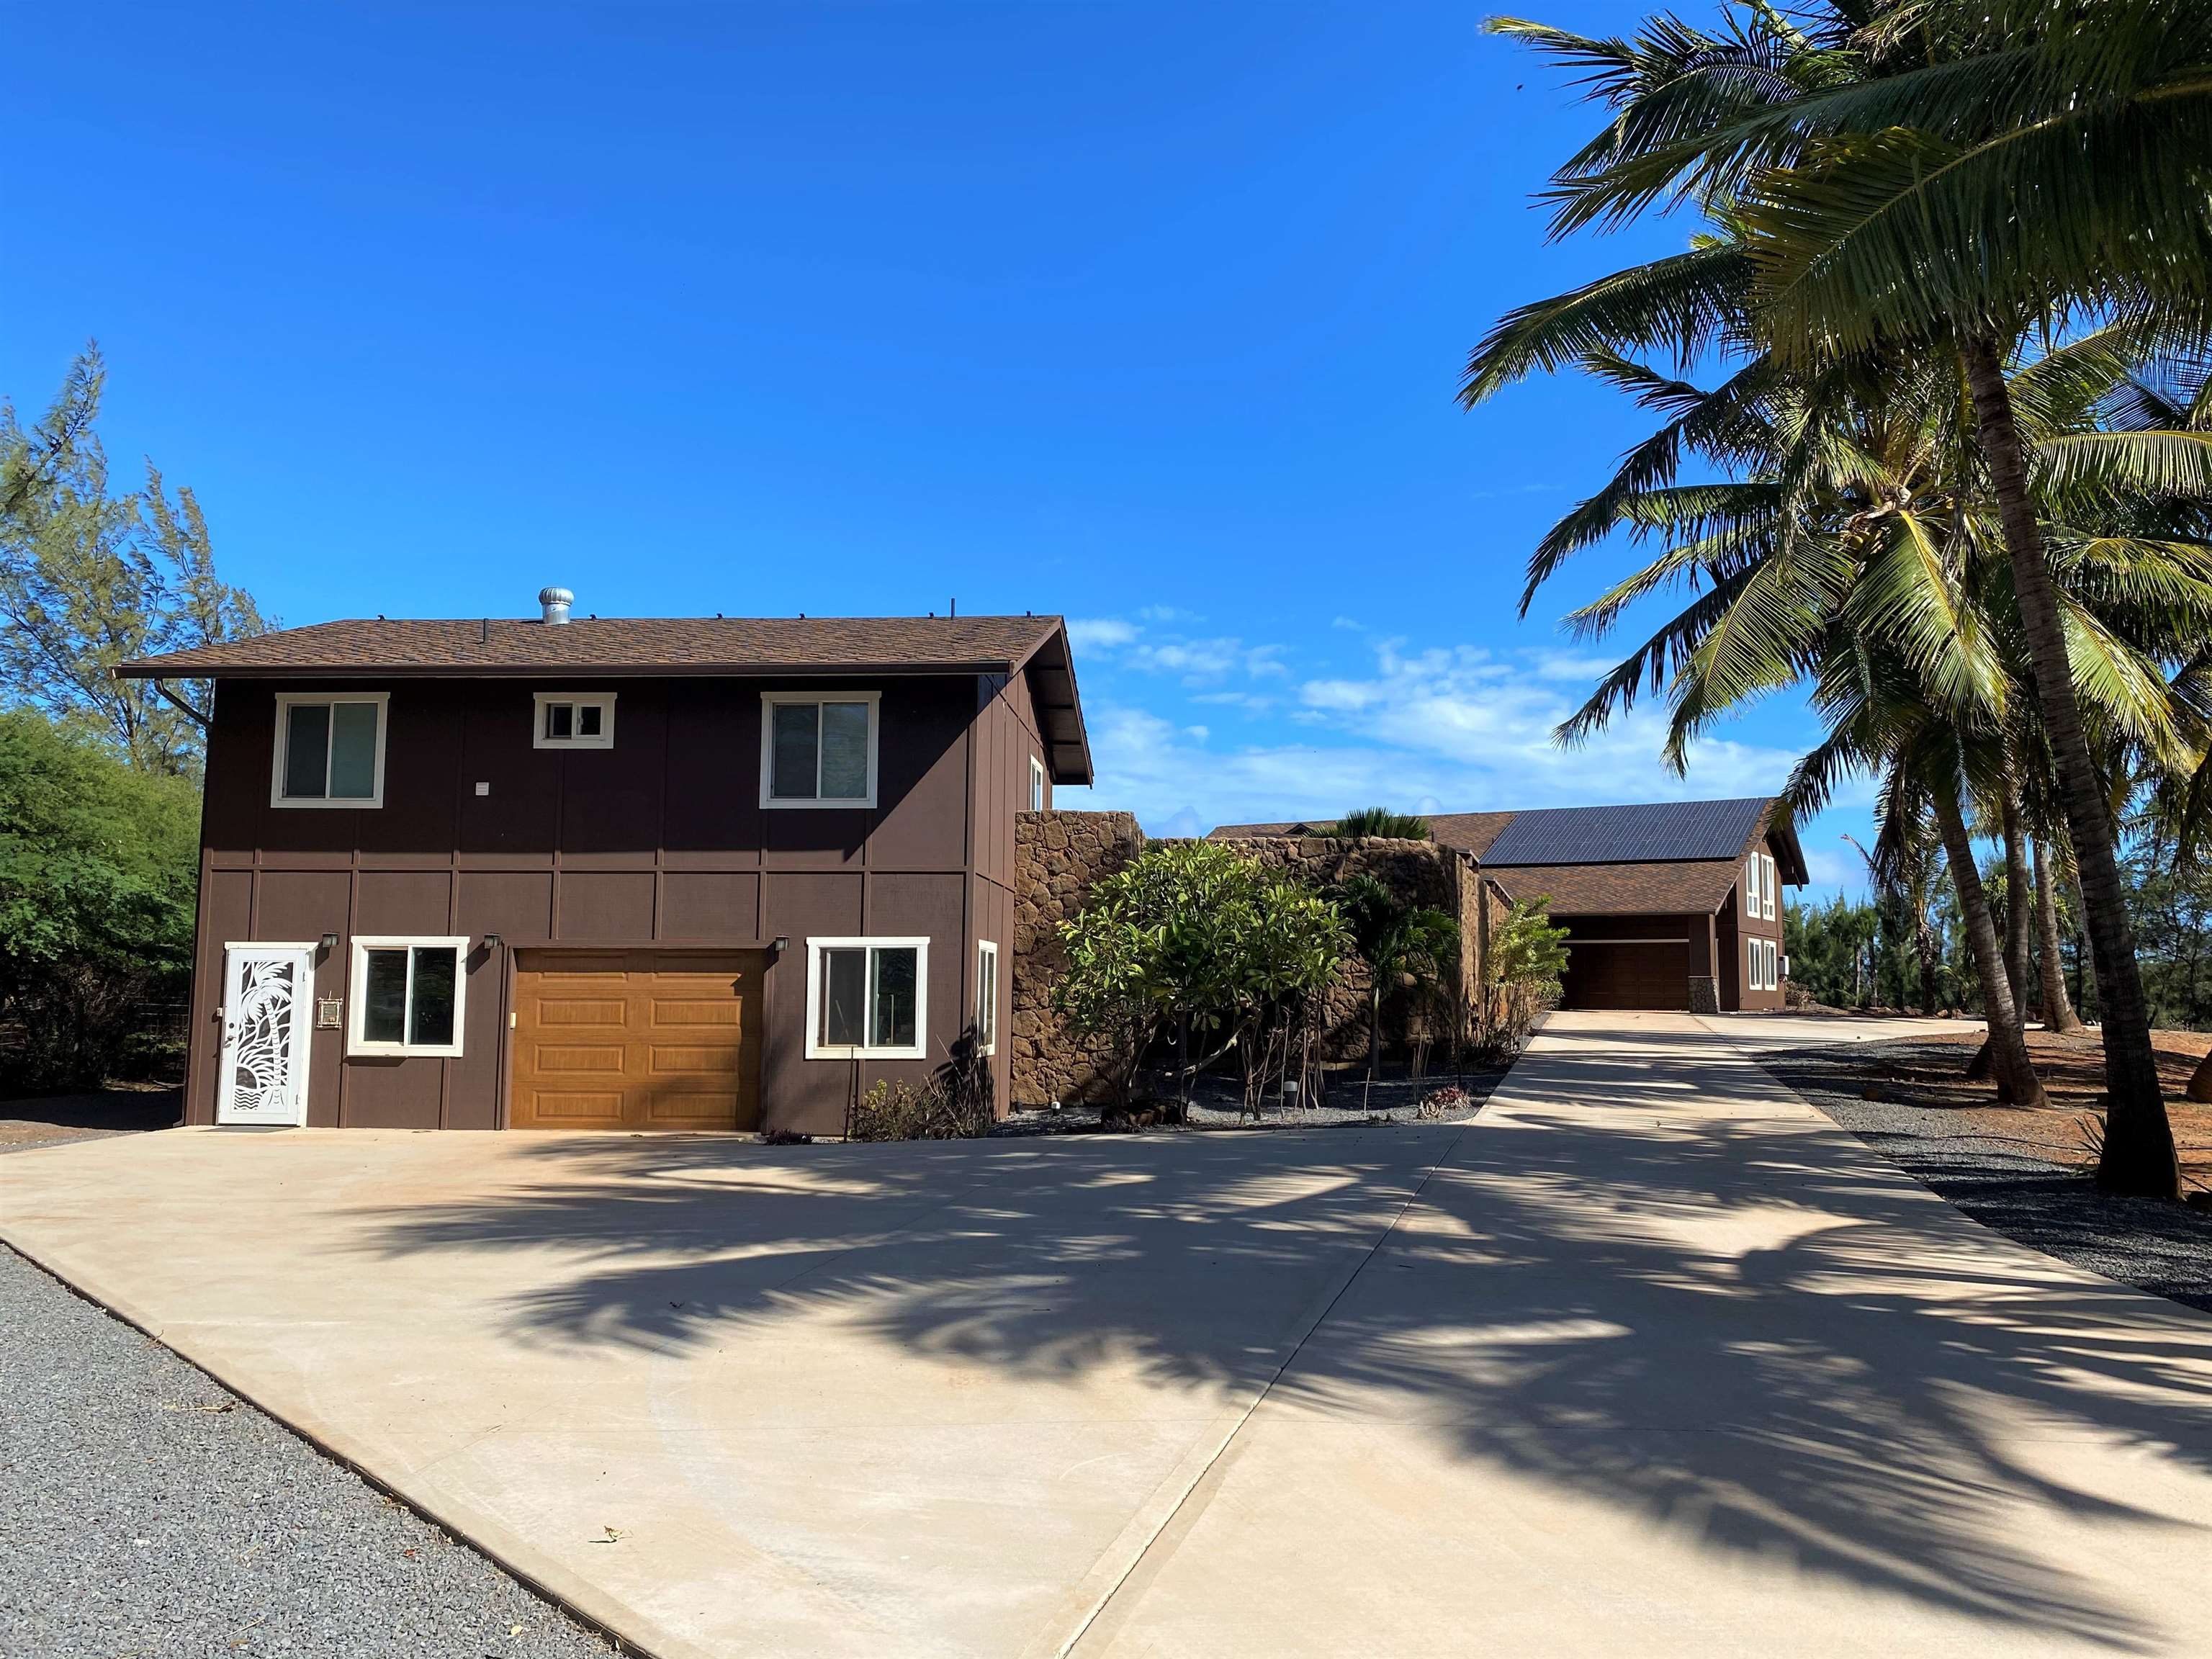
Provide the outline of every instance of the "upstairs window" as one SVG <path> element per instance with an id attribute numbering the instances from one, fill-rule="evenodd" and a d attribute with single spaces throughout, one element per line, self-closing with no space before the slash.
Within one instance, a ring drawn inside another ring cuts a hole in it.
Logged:
<path id="1" fill-rule="evenodd" d="M 1759 857 L 1762 876 L 1762 917 L 1766 920 L 1775 920 L 1777 911 L 1778 866 L 1771 855 L 1761 854 Z"/>
<path id="2" fill-rule="evenodd" d="M 538 748 L 612 748 L 615 696 L 611 694 L 559 693 L 537 693 L 533 746 Z"/>
<path id="3" fill-rule="evenodd" d="M 761 804 L 765 807 L 874 806 L 876 794 L 878 695 L 867 692 L 827 694 L 764 694 Z"/>
<path id="4" fill-rule="evenodd" d="M 807 1059 L 872 1058 L 916 1059 L 924 1057 L 927 945 L 926 938 L 809 939 Z"/>
<path id="5" fill-rule="evenodd" d="M 1747 917 L 1757 918 L 1760 914 L 1759 885 L 1759 856 L 1753 854 L 1747 859 L 1743 887 L 1744 911 Z"/>
<path id="6" fill-rule="evenodd" d="M 385 726 L 388 693 L 318 696 L 278 696 L 271 805 L 282 807 L 374 808 L 381 805 L 385 744 Z"/>
<path id="7" fill-rule="evenodd" d="M 1046 773 L 1042 762 L 1036 757 L 1030 757 L 1029 763 L 1028 811 L 1044 811 L 1046 794 Z"/>
<path id="8" fill-rule="evenodd" d="M 349 1053 L 358 1055 L 424 1055 L 453 1057 L 460 1056 L 466 938 L 357 938 L 353 941 Z"/>

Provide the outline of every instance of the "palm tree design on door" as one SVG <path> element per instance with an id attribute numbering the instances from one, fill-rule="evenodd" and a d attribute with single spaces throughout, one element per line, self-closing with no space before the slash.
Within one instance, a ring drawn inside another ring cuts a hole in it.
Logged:
<path id="1" fill-rule="evenodd" d="M 304 1079 L 301 1076 L 309 956 L 304 946 L 233 947 L 229 952 L 218 1121 L 297 1124 L 304 1121 Z"/>

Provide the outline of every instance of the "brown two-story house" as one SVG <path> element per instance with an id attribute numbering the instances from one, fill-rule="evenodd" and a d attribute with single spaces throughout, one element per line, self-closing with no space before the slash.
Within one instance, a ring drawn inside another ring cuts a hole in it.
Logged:
<path id="1" fill-rule="evenodd" d="M 1058 617 L 570 619 L 566 594 L 548 589 L 541 619 L 339 621 L 127 664 L 131 678 L 212 681 L 186 1121 L 460 1128 L 756 1129 L 839 1133 L 850 1101 L 879 1079 L 925 1080 L 964 1043 L 980 1053 L 1006 1103 L 1016 813 L 1049 806 L 1054 784 L 1089 784 L 1091 766 L 1065 628 Z"/>

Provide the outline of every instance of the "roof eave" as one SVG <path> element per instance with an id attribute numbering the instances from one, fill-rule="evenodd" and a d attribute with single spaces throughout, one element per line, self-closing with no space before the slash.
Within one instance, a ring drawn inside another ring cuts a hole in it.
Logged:
<path id="1" fill-rule="evenodd" d="M 117 679 L 483 679 L 717 678 L 830 678 L 859 676 L 917 678 L 1013 673 L 1019 665 L 1005 659 L 959 662 L 790 665 L 752 663 L 642 664 L 610 665 L 352 665 L 315 666 L 278 665 L 220 666 L 194 665 L 158 658 L 118 664 L 110 672 Z"/>
<path id="2" fill-rule="evenodd" d="M 1026 673 L 1047 752 L 1048 770 L 1054 786 L 1088 787 L 1095 781 L 1092 758 L 1064 620 L 1055 618 L 1050 629 L 1040 636 L 1025 656 L 1004 672 Z"/>

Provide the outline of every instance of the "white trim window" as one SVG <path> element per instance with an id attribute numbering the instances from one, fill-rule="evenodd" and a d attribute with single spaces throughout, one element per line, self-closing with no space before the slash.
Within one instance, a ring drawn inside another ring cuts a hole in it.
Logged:
<path id="1" fill-rule="evenodd" d="M 278 808 L 379 808 L 382 804 L 389 693 L 280 694 L 276 696 L 270 804 Z"/>
<path id="2" fill-rule="evenodd" d="M 1759 854 L 1754 854 L 1747 856 L 1743 884 L 1744 913 L 1747 918 L 1759 918 L 1760 908 L 1759 890 L 1760 872 Z"/>
<path id="3" fill-rule="evenodd" d="M 540 692 L 534 694 L 533 747 L 539 749 L 611 749 L 614 739 L 615 694 L 609 693 Z"/>
<path id="4" fill-rule="evenodd" d="M 1028 811 L 1041 811 L 1045 808 L 1047 776 L 1044 765 L 1041 758 L 1032 756 L 1029 761 L 1029 786 Z"/>
<path id="5" fill-rule="evenodd" d="M 872 808 L 876 805 L 880 692 L 872 691 L 763 692 L 759 802 L 763 808 Z"/>
<path id="6" fill-rule="evenodd" d="M 979 940 L 977 945 L 977 968 L 975 1030 L 977 1053 L 981 1055 L 995 1054 L 999 1024 L 1000 982 L 1000 957 L 998 945 L 993 941 Z"/>
<path id="7" fill-rule="evenodd" d="M 926 1056 L 929 939 L 924 937 L 808 938 L 806 1059 L 921 1059 Z"/>
<path id="8" fill-rule="evenodd" d="M 1770 921 L 1776 919 L 1778 882 L 1778 865 L 1771 854 L 1760 854 L 1759 860 L 1762 869 L 1762 917 Z"/>
<path id="9" fill-rule="evenodd" d="M 349 1054 L 459 1057 L 462 1054 L 468 939 L 464 937 L 370 937 L 352 939 L 348 1051 Z"/>

